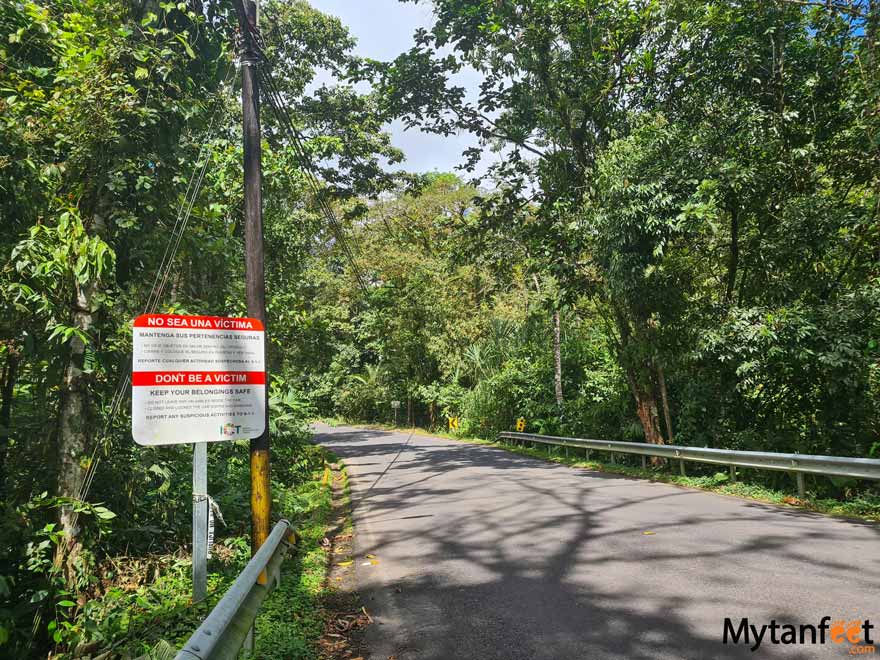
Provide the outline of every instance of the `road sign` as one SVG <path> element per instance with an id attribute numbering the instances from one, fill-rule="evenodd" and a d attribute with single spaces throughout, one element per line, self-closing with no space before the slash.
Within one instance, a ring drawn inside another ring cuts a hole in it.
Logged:
<path id="1" fill-rule="evenodd" d="M 459 430 L 459 417 L 449 417 L 448 422 L 450 431 L 455 431 Z"/>
<path id="2" fill-rule="evenodd" d="M 401 404 L 402 403 L 398 400 L 395 400 L 391 401 L 391 407 L 394 409 L 399 409 Z"/>
<path id="3" fill-rule="evenodd" d="M 259 437 L 265 429 L 265 399 L 264 326 L 258 319 L 248 318 L 147 314 L 136 318 L 134 324 L 132 384 L 132 436 L 139 445 L 155 445 L 207 442 Z"/>
<path id="4" fill-rule="evenodd" d="M 526 421 L 524 417 L 519 417 L 516 423 L 516 430 L 519 432 L 523 432 L 525 429 L 526 425 Z"/>

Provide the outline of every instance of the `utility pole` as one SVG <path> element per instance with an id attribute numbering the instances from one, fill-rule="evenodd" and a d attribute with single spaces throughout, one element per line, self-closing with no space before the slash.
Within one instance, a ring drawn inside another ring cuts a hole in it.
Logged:
<path id="1" fill-rule="evenodd" d="M 257 68 L 259 61 L 252 34 L 256 28 L 258 4 L 251 0 L 240 0 L 237 6 L 244 47 L 241 60 L 242 70 L 243 147 L 244 153 L 244 220 L 246 299 L 248 316 L 261 320 L 268 331 L 266 319 L 262 201 L 261 141 L 259 83 Z M 252 553 L 256 552 L 269 535 L 271 498 L 269 473 L 270 467 L 268 404 L 267 397 L 265 430 L 262 435 L 250 440 L 251 507 L 252 513 Z"/>

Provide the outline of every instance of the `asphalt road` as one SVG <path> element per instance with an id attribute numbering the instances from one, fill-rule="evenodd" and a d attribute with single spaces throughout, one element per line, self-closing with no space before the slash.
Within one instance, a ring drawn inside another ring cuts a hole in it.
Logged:
<path id="1" fill-rule="evenodd" d="M 365 641 L 373 660 L 544 660 L 772 658 L 850 658 L 850 644 L 774 645 L 765 640 L 754 654 L 747 646 L 721 643 L 724 618 L 747 618 L 759 627 L 770 623 L 815 624 L 825 615 L 838 619 L 870 619 L 880 629 L 880 526 L 839 519 L 645 481 L 557 465 L 495 449 L 424 436 L 319 425 L 316 440 L 338 454 L 348 466 L 352 490 L 357 586 L 375 623 L 367 629 Z M 375 566 L 364 557 L 375 554 Z"/>

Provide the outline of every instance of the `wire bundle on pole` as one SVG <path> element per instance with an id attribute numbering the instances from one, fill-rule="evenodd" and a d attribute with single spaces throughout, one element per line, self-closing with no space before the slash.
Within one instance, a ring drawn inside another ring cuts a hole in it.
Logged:
<path id="1" fill-rule="evenodd" d="M 318 177 L 317 169 L 310 159 L 302 134 L 295 127 L 280 90 L 274 78 L 271 61 L 266 53 L 262 38 L 254 26 L 248 25 L 249 34 L 244 37 L 250 40 L 250 46 L 257 56 L 257 61 L 253 65 L 264 64 L 258 67 L 258 76 L 265 92 L 266 99 L 273 114 L 282 129 L 290 139 L 291 147 L 299 160 L 306 179 L 313 193 L 319 208 L 330 226 L 356 277 L 358 284 L 365 294 L 369 293 L 365 278 L 345 237 L 344 229 L 326 199 Z"/>

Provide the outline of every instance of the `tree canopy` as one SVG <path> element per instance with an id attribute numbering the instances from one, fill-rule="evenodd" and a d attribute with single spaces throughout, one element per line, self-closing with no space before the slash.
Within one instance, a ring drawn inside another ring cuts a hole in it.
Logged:
<path id="1" fill-rule="evenodd" d="M 880 458 L 880 4 L 874 0 L 699 2 L 692 0 L 434 0 L 432 25 L 415 33 L 412 48 L 388 62 L 363 58 L 345 24 L 299 0 L 273 0 L 261 8 L 262 69 L 277 85 L 277 96 L 263 99 L 263 182 L 272 431 L 280 492 L 314 469 L 305 423 L 315 417 L 390 423 L 392 400 L 402 401 L 398 422 L 440 428 L 456 416 L 463 435 L 491 438 L 523 416 L 529 429 L 547 434 L 757 450 Z M 99 575 L 114 557 L 170 553 L 187 542 L 189 453 L 181 448 L 136 449 L 131 441 L 125 376 L 131 349 L 130 321 L 145 310 L 231 316 L 244 314 L 239 47 L 235 5 L 221 0 L 146 2 L 123 0 L 6 0 L 0 7 L 0 296 L 0 534 L 0 649 L 24 657 L 71 657 L 83 645 L 152 639 L 143 622 L 114 608 Z M 455 172 L 405 172 L 389 131 L 392 122 L 445 137 L 464 131 L 478 138 Z M 227 485 L 214 495 L 228 513 L 230 537 L 246 536 L 246 456 L 231 442 L 214 453 L 212 474 Z M 857 500 L 876 512 L 880 496 L 869 484 L 816 477 L 809 482 L 811 496 Z M 482 77 L 477 91 L 455 85 L 455 75 L 468 67 Z M 490 151 L 496 160 L 483 177 L 474 177 L 479 159 Z M 755 475 L 753 480 L 781 489 L 786 475 Z"/>

